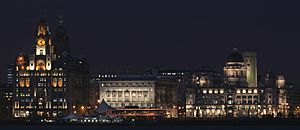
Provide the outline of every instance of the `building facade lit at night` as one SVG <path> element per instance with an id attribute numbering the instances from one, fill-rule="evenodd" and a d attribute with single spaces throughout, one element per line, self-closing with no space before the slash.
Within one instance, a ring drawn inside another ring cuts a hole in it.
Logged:
<path id="1" fill-rule="evenodd" d="M 186 105 L 186 116 L 196 118 L 207 118 L 230 117 L 240 118 L 241 117 L 262 117 L 268 115 L 274 117 L 288 117 L 288 104 L 286 99 L 285 80 L 284 76 L 280 74 L 277 76 L 268 77 L 271 75 L 267 74 L 264 85 L 258 85 L 257 78 L 257 67 L 256 63 L 257 61 L 255 52 L 246 52 L 242 54 L 239 53 L 237 48 L 234 48 L 232 53 L 228 56 L 224 68 L 224 80 L 222 84 L 214 85 L 206 85 L 210 84 L 209 80 L 204 80 L 208 78 L 202 76 L 198 77 L 194 77 L 193 82 L 194 82 L 192 87 L 195 93 L 192 94 L 195 98 Z"/>
<path id="2" fill-rule="evenodd" d="M 59 20 L 59 24 L 54 35 L 51 34 L 47 23 L 45 17 L 41 17 L 40 21 L 37 27 L 37 31 L 34 42 L 34 51 L 28 54 L 22 53 L 18 54 L 15 61 L 13 87 L 13 104 L 12 113 L 14 118 L 30 118 L 34 119 L 43 118 L 41 119 L 50 118 L 48 119 L 62 117 L 66 115 L 74 109 L 73 106 L 79 108 L 80 105 L 89 103 L 87 97 L 88 87 L 89 67 L 85 58 L 73 58 L 70 53 L 70 49 L 68 47 L 68 37 L 64 29 L 62 17 Z M 57 44 L 58 48 L 55 48 Z"/>
<path id="3" fill-rule="evenodd" d="M 209 66 L 203 66 L 200 68 L 185 69 L 164 68 L 156 67 L 141 73 L 128 74 L 114 73 L 90 73 L 88 61 L 86 57 L 72 57 L 69 45 L 69 38 L 65 29 L 63 19 L 59 17 L 58 25 L 52 35 L 45 17 L 41 17 L 34 40 L 34 47 L 31 53 L 20 52 L 16 57 L 13 64 L 8 67 L 7 74 L 7 84 L 2 84 L 3 88 L 8 87 L 13 88 L 5 93 L 1 88 L 1 93 L 6 97 L 4 102 L 7 111 L 13 118 L 22 119 L 61 119 L 69 115 L 76 116 L 89 119 L 94 117 L 89 116 L 105 109 L 96 108 L 101 106 L 110 110 L 110 114 L 115 114 L 126 117 L 143 116 L 149 116 L 154 115 L 165 118 L 249 118 L 278 117 L 287 118 L 290 113 L 297 113 L 296 108 L 300 111 L 298 98 L 297 91 L 293 91 L 294 86 L 288 83 L 285 76 L 281 73 L 275 74 L 269 72 L 265 75 L 263 80 L 258 78 L 257 56 L 256 52 L 241 52 L 236 48 L 229 54 L 221 71 Z"/>

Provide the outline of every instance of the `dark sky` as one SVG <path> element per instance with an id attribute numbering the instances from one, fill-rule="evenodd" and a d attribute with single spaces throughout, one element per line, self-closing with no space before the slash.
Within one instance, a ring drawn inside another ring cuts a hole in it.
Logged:
<path id="1" fill-rule="evenodd" d="M 298 44 L 300 43 L 300 1 L 250 0 L 197 0 L 193 1 L 185 0 L 172 0 L 168 1 L 160 0 L 84 0 L 7 0 L 0 3 L 0 40 L 1 46 L 0 55 L 1 59 L 0 70 L 3 78 L 7 64 L 14 61 L 15 55 L 20 51 L 30 52 L 33 48 L 37 22 L 43 11 L 45 12 L 52 31 L 57 22 L 57 15 L 63 15 L 65 20 L 65 25 L 69 34 L 71 42 L 72 54 L 77 55 L 82 54 L 89 58 L 92 72 L 108 70 L 124 70 L 127 68 L 131 70 L 142 70 L 156 66 L 175 67 L 179 68 L 188 67 L 199 67 L 203 65 L 211 65 L 221 70 L 227 56 L 231 51 L 232 47 L 237 43 L 241 51 L 255 51 L 258 53 L 259 71 L 262 73 L 271 70 L 284 73 L 289 81 L 294 81 L 298 80 L 300 61 L 299 63 L 300 48 Z"/>

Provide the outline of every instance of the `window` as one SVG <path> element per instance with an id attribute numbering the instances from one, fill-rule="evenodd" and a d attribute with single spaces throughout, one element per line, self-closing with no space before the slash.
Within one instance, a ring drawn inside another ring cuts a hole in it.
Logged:
<path id="1" fill-rule="evenodd" d="M 248 100 L 248 104 L 252 104 L 252 100 Z"/>

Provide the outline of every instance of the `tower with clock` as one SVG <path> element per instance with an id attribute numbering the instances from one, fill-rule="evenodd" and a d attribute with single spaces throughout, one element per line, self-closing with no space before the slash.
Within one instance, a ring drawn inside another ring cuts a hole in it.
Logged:
<path id="1" fill-rule="evenodd" d="M 17 118 L 29 118 L 40 117 L 44 119 L 51 119 L 64 117 L 71 112 L 78 111 L 73 109 L 87 104 L 87 98 L 89 78 L 89 68 L 87 62 L 84 58 L 76 58 L 71 56 L 65 57 L 59 50 L 65 51 L 68 47 L 66 42 L 67 34 L 63 33 L 62 37 L 55 37 L 53 41 L 57 44 L 52 43 L 52 34 L 51 34 L 47 23 L 45 17 L 41 17 L 39 24 L 38 22 L 37 30 L 34 41 L 34 50 L 31 54 L 27 55 L 24 52 L 17 55 L 14 69 L 13 98 L 12 117 Z M 60 21 L 60 29 L 55 31 L 64 32 L 62 23 Z M 62 50 L 60 44 L 64 45 Z M 58 49 L 54 48 L 56 44 Z M 78 95 L 74 95 L 75 92 Z"/>
<path id="2" fill-rule="evenodd" d="M 30 70 L 51 70 L 52 66 L 52 61 L 56 59 L 56 56 L 54 52 L 54 47 L 51 42 L 51 38 L 48 23 L 47 25 L 46 21 L 44 17 L 42 17 L 39 24 L 38 25 L 38 31 L 36 35 L 36 37 L 35 54 L 30 55 Z"/>

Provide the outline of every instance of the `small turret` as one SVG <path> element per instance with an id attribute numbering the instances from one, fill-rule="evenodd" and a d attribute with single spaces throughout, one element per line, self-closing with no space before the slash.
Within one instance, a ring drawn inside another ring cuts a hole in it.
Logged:
<path id="1" fill-rule="evenodd" d="M 279 89 L 284 88 L 285 88 L 285 80 L 284 75 L 280 74 L 278 74 L 276 78 L 276 85 Z"/>

